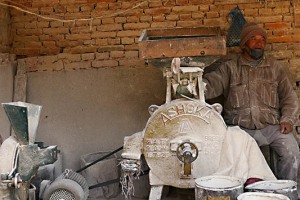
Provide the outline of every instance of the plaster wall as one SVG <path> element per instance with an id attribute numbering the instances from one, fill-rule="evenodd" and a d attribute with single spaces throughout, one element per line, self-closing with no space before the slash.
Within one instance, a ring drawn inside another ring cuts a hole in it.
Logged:
<path id="1" fill-rule="evenodd" d="M 43 72 L 27 73 L 28 78 L 27 93 L 27 102 L 44 106 L 42 109 L 36 140 L 45 142 L 45 145 L 57 145 L 62 152 L 63 160 L 63 167 L 75 170 L 79 169 L 79 160 L 82 155 L 100 151 L 109 152 L 118 148 L 123 145 L 124 136 L 128 136 L 143 129 L 149 117 L 148 108 L 151 104 L 162 105 L 165 101 L 165 81 L 162 73 L 159 69 L 152 67 L 147 67 L 125 68 L 106 68 L 86 70 L 51 72 Z"/>
<path id="2" fill-rule="evenodd" d="M 0 103 L 12 102 L 13 98 L 14 84 L 14 79 L 16 68 L 15 62 L 13 60 L 8 54 L 0 54 Z M 3 140 L 10 136 L 10 123 L 6 115 L 4 110 L 0 104 L 0 134 Z"/>

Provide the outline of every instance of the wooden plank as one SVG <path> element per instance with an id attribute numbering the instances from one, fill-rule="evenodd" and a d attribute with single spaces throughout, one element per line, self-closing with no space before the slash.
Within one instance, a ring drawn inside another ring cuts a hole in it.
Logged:
<path id="1" fill-rule="evenodd" d="M 226 55 L 226 41 L 224 36 L 216 36 L 212 37 L 197 37 L 189 38 L 171 39 L 167 40 L 147 41 L 143 41 L 139 43 L 139 51 L 141 59 L 162 58 L 173 57 L 196 56 L 205 56 L 222 55 Z"/>
<path id="2" fill-rule="evenodd" d="M 19 60 L 17 69 L 17 73 L 15 77 L 14 86 L 14 92 L 13 101 L 19 101 L 26 102 L 27 81 L 26 66 L 24 62 L 24 60 Z"/>

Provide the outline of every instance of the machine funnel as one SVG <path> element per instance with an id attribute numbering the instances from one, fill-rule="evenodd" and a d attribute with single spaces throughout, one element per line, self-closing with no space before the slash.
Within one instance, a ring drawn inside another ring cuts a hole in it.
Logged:
<path id="1" fill-rule="evenodd" d="M 11 102 L 9 103 L 2 103 L 2 105 L 6 113 L 17 138 L 22 145 L 34 144 L 38 125 L 42 106 L 32 104 L 23 102 Z"/>

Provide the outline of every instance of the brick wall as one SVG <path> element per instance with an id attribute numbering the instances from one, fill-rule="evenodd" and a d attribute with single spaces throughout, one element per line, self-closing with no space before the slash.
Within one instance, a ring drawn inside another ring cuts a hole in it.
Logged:
<path id="1" fill-rule="evenodd" d="M 0 51 L 1 53 L 5 53 L 9 52 L 9 45 L 10 47 L 9 40 L 9 20 L 10 20 L 8 8 L 0 6 L 0 31 Z"/>
<path id="2" fill-rule="evenodd" d="M 267 1 L 249 0 L 232 0 L 228 1 L 218 0 L 135 0 L 77 0 L 73 1 L 67 0 L 19 0 L 18 4 L 30 11 L 46 17 L 56 18 L 60 20 L 46 19 L 10 8 L 12 29 L 11 36 L 13 41 L 11 52 L 19 56 L 31 57 L 29 61 L 34 65 L 28 67 L 28 71 L 45 70 L 54 70 L 107 67 L 130 65 L 138 65 L 142 63 L 138 58 L 138 39 L 143 29 L 175 27 L 220 26 L 225 35 L 230 24 L 226 15 L 237 5 L 242 11 L 247 21 L 255 21 L 267 30 L 268 36 L 268 53 L 273 55 L 287 65 L 293 73 L 296 80 L 300 80 L 300 33 L 299 20 L 295 20 L 299 13 L 298 0 L 271 0 Z M 40 57 L 45 55 L 50 64 L 46 65 L 38 64 L 44 62 Z M 236 51 L 233 47 L 229 52 Z M 69 22 L 61 20 L 75 20 Z M 93 18 L 93 20 L 83 20 Z"/>

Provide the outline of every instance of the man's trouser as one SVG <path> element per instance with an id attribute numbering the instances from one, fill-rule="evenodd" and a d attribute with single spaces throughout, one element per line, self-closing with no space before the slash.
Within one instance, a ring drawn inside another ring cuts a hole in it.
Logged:
<path id="1" fill-rule="evenodd" d="M 259 146 L 269 145 L 272 150 L 276 152 L 278 156 L 276 166 L 277 164 L 277 172 L 274 172 L 276 177 L 279 179 L 298 181 L 297 180 L 298 169 L 300 156 L 299 148 L 298 144 L 292 132 L 288 134 L 281 134 L 279 125 L 270 125 L 260 130 L 252 130 L 241 128 L 249 134 L 255 139 Z"/>

